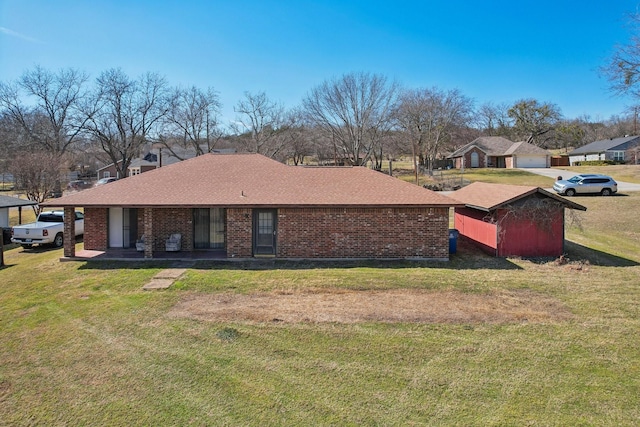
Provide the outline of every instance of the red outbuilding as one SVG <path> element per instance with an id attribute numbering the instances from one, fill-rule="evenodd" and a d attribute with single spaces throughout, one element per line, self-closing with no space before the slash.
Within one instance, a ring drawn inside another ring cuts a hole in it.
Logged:
<path id="1" fill-rule="evenodd" d="M 455 208 L 454 224 L 461 237 L 475 244 L 489 254 L 500 257 L 514 256 L 531 257 L 556 257 L 564 254 L 565 222 L 565 208 L 586 211 L 585 207 L 538 187 L 486 183 L 476 182 L 452 193 L 451 196 L 466 206 Z"/>

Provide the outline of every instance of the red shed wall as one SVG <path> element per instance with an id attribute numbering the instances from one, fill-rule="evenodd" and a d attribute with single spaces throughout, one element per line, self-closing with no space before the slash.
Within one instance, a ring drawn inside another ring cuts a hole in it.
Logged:
<path id="1" fill-rule="evenodd" d="M 455 208 L 454 221 L 454 227 L 459 231 L 460 235 L 468 239 L 488 253 L 495 256 L 497 253 L 497 225 L 490 223 L 483 220 L 489 213 L 467 208 Z"/>
<path id="2" fill-rule="evenodd" d="M 546 225 L 541 225 L 529 220 L 515 218 L 512 216 L 505 216 L 505 211 L 499 211 L 497 216 L 501 218 L 500 223 L 500 230 L 498 234 L 498 248 L 497 255 L 502 257 L 511 256 L 536 257 L 556 257 L 564 254 L 564 210 L 558 210 L 556 214 L 555 218 L 550 218 L 549 222 L 544 221 Z"/>

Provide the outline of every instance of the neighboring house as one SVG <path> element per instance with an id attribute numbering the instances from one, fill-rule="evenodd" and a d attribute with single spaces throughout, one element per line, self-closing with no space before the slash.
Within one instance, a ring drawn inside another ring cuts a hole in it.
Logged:
<path id="1" fill-rule="evenodd" d="M 549 151 L 523 141 L 519 142 L 512 142 L 504 137 L 480 137 L 457 150 L 447 157 L 454 161 L 454 167 L 458 169 L 469 168 L 544 168 L 549 167 L 551 155 Z"/>
<path id="2" fill-rule="evenodd" d="M 455 208 L 454 225 L 461 235 L 493 256 L 503 257 L 510 256 L 535 257 L 556 257 L 564 254 L 565 222 L 565 208 L 585 211 L 585 207 L 537 187 L 475 182 L 452 193 L 451 196 L 466 206 Z"/>
<path id="3" fill-rule="evenodd" d="M 142 159 L 133 159 L 127 170 L 127 176 L 132 176 L 152 170 L 157 168 L 158 166 L 157 162 L 153 162 Z M 114 177 L 118 178 L 122 178 L 118 172 L 116 164 L 112 163 L 99 169 L 98 170 L 98 179 Z M 122 161 L 119 161 L 118 164 L 122 164 Z"/>
<path id="4" fill-rule="evenodd" d="M 133 176 L 161 167 L 176 163 L 191 158 L 196 157 L 195 149 L 189 148 L 185 149 L 180 147 L 174 147 L 173 150 L 177 155 L 174 155 L 167 149 L 160 148 L 154 149 L 155 153 L 150 151 L 142 158 L 133 159 L 127 170 L 127 176 Z M 99 169 L 98 170 L 98 179 L 113 177 L 120 178 L 114 162 Z M 225 149 L 215 149 L 212 153 L 221 154 L 226 154 L 235 153 L 235 149 L 231 148 Z"/>
<path id="5" fill-rule="evenodd" d="M 615 138 L 597 141 L 591 143 L 576 149 L 569 153 L 570 164 L 574 166 L 577 162 L 586 161 L 609 160 L 629 164 L 637 164 L 640 160 L 638 157 L 638 151 L 640 148 L 640 136 L 627 136 L 619 138 Z"/>
<path id="6" fill-rule="evenodd" d="M 459 203 L 448 197 L 363 167 L 306 167 L 285 165 L 258 154 L 208 154 L 57 199 L 53 203 L 69 212 L 82 206 L 85 216 L 84 248 L 88 250 L 110 251 L 136 248 L 136 242 L 144 237 L 144 256 L 151 259 L 159 251 L 164 252 L 166 239 L 171 235 L 180 234 L 180 251 L 218 251 L 221 257 L 240 258 L 267 256 L 282 258 L 409 258 L 447 260 L 449 255 L 448 237 L 449 208 Z M 64 254 L 67 258 L 75 256 L 74 240 L 65 238 Z M 65 235 L 73 235 L 73 221 L 66 224 Z"/>

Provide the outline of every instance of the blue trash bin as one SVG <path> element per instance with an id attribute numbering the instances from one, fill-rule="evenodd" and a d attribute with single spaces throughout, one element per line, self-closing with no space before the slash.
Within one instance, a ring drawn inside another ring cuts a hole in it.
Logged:
<path id="1" fill-rule="evenodd" d="M 459 231 L 456 229 L 449 229 L 449 253 L 451 254 L 455 254 L 457 250 L 457 240 L 459 235 Z"/>

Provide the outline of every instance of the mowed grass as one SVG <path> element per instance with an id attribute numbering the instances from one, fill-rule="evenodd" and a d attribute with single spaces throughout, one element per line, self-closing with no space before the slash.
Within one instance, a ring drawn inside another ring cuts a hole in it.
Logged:
<path id="1" fill-rule="evenodd" d="M 266 266 L 245 264 L 197 264 L 167 291 L 143 291 L 141 287 L 166 265 L 159 263 L 60 263 L 61 250 L 6 251 L 6 266 L 0 273 L 0 425 L 431 425 L 637 425 L 640 418 L 640 346 L 636 343 L 640 330 L 640 223 L 636 219 L 640 193 L 626 196 L 572 198 L 588 208 L 581 220 L 583 228 L 569 227 L 568 265 L 545 260 L 493 259 L 463 245 L 449 263 L 358 263 L 346 265 L 275 262 Z M 505 323 L 295 323 L 207 322 L 170 316 L 171 308 L 182 299 L 205 293 L 282 293 L 346 289 L 364 292 L 381 289 L 411 289 L 479 294 L 506 291 L 521 291 L 553 298 L 570 312 L 569 320 L 543 322 L 517 321 Z"/>

